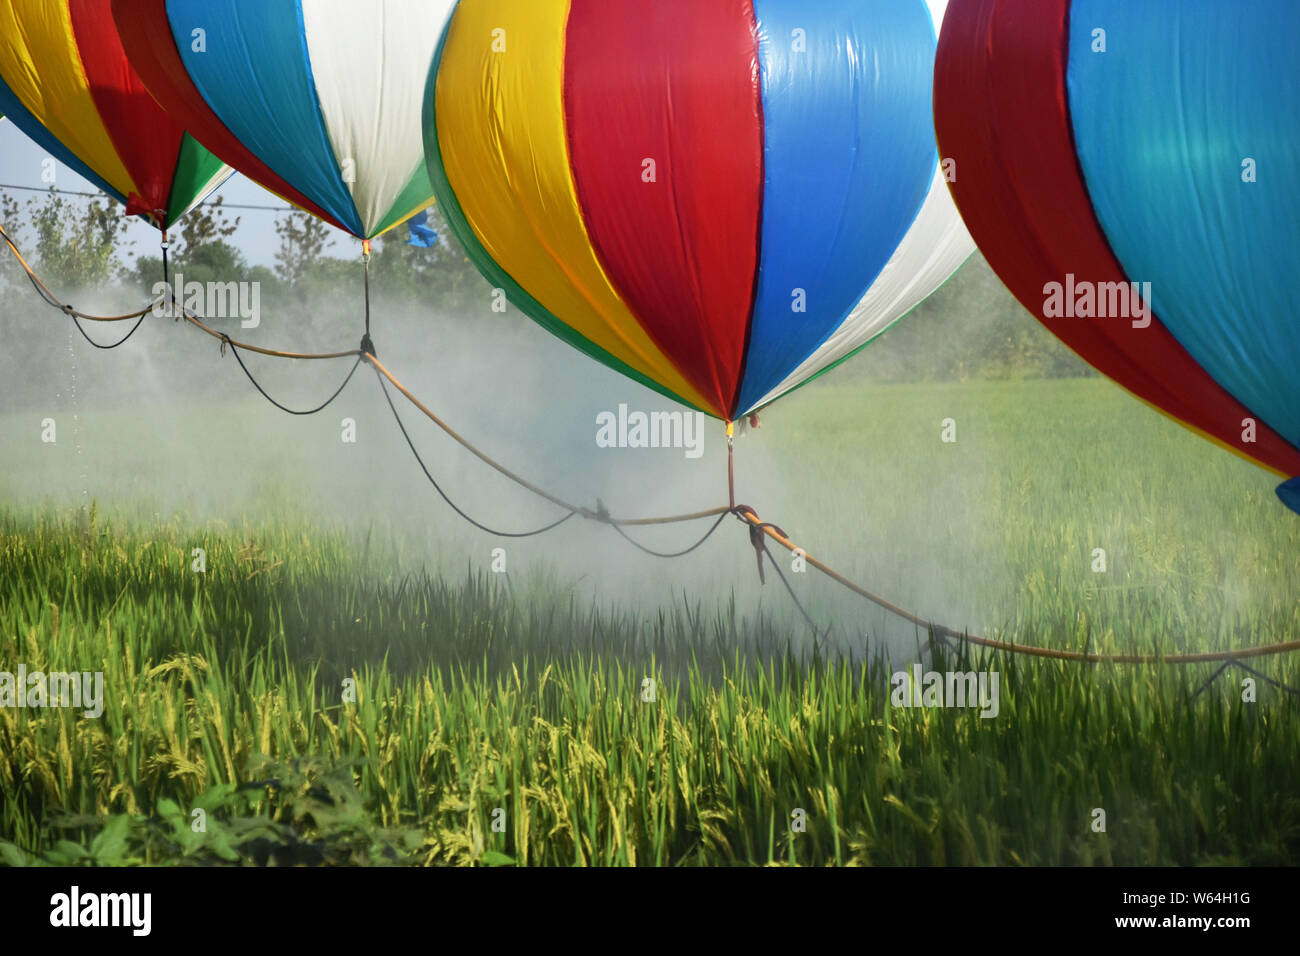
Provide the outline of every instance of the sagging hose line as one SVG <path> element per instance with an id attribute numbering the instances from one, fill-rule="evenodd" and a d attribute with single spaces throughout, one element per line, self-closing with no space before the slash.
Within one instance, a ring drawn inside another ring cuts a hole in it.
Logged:
<path id="1" fill-rule="evenodd" d="M 48 304 L 74 319 L 110 323 L 142 319 L 165 304 L 175 305 L 178 311 L 177 320 L 183 319 L 212 337 L 244 350 L 274 357 L 303 360 L 326 360 L 357 356 L 362 353 L 358 349 L 329 353 L 300 353 L 267 349 L 247 343 L 232 340 L 226 334 L 212 328 L 177 303 L 170 289 L 141 310 L 118 316 L 99 316 L 79 311 L 59 300 L 36 274 L 8 234 L 0 226 L 0 236 L 12 252 L 35 289 Z"/>
<path id="2" fill-rule="evenodd" d="M 327 400 L 317 407 L 307 410 L 297 410 L 289 408 L 275 399 L 264 389 L 244 363 L 234 342 L 228 339 L 223 344 L 229 347 L 241 369 L 259 393 L 270 403 L 278 409 L 288 414 L 298 416 L 308 416 L 316 414 L 324 410 L 340 396 L 352 379 L 363 360 L 359 355 L 341 384 Z"/>
<path id="3" fill-rule="evenodd" d="M 512 535 L 490 530 L 467 516 L 443 494 L 448 504 L 470 523 L 490 533 L 505 537 L 531 536 L 549 531 L 575 516 L 614 526 L 626 540 L 649 554 L 667 558 L 684 556 L 697 549 L 714 534 L 725 516 L 732 513 L 749 526 L 762 577 L 762 557 L 767 555 L 805 620 L 817 631 L 816 625 L 804 609 L 763 539 L 770 538 L 841 586 L 899 618 L 926 630 L 935 638 L 964 642 L 1014 654 L 1090 663 L 1161 664 L 1187 664 L 1221 662 L 1236 664 L 1291 692 L 1298 692 L 1241 664 L 1240 660 L 1300 651 L 1300 640 L 1222 651 L 1172 655 L 1132 654 L 1109 655 L 1035 647 L 980 637 L 929 621 L 892 603 L 848 579 L 795 544 L 778 526 L 761 520 L 753 508 L 734 503 L 734 462 L 729 441 L 729 482 L 733 499 L 729 505 L 682 515 L 655 518 L 613 519 L 601 508 L 596 511 L 571 504 L 520 477 L 471 444 L 424 405 L 369 351 L 358 349 L 329 353 L 299 353 L 268 349 L 234 340 L 180 307 L 178 317 L 235 350 L 236 359 L 258 390 L 278 407 L 292 414 L 304 414 L 283 407 L 263 391 L 238 356 L 238 349 L 272 357 L 302 360 L 330 360 L 351 357 L 358 359 L 339 390 L 321 408 L 333 401 L 344 389 L 362 360 L 370 363 L 380 377 L 384 393 L 403 434 L 429 480 L 442 493 L 416 451 L 384 382 L 391 383 L 417 410 L 473 455 L 518 485 L 569 512 L 564 517 L 538 531 Z M 638 544 L 620 530 L 624 527 L 662 525 L 711 518 L 719 519 L 699 542 L 678 554 L 659 554 Z M 37 291 L 49 304 L 75 319 L 108 322 L 142 319 L 169 297 L 165 296 L 143 310 L 123 316 L 102 317 L 83 314 L 60 302 L 36 275 L 2 227 L 0 235 L 16 257 Z"/>
<path id="4" fill-rule="evenodd" d="M 527 481 L 483 452 L 459 434 L 415 397 L 373 354 L 356 349 L 332 353 L 296 353 L 262 348 L 235 340 L 226 334 L 212 328 L 182 308 L 181 316 L 185 321 L 230 347 L 278 358 L 324 360 L 354 357 L 367 362 L 417 410 L 468 451 L 518 485 L 567 511 L 591 520 L 618 526 L 644 526 L 685 522 L 728 514 L 729 508 L 721 507 L 688 514 L 664 517 L 616 519 L 584 507 L 572 504 Z"/>
<path id="5" fill-rule="evenodd" d="M 656 518 L 616 519 L 579 505 L 573 504 L 538 487 L 499 463 L 483 452 L 454 430 L 423 404 L 373 355 L 367 355 L 366 360 L 418 410 L 445 433 L 473 455 L 521 487 L 567 511 L 571 511 L 589 520 L 626 527 L 679 523 L 724 515 L 731 510 L 725 506 L 687 514 Z"/>
<path id="6" fill-rule="evenodd" d="M 366 360 L 405 397 L 410 404 L 472 454 L 520 486 L 568 511 L 572 511 L 586 519 L 623 527 L 646 526 L 687 522 L 726 514 L 731 509 L 722 507 L 676 516 L 622 519 L 610 517 L 579 505 L 571 504 L 527 481 L 488 456 L 461 436 L 418 400 L 373 354 L 361 349 L 324 353 L 304 353 L 270 349 L 233 339 L 227 334 L 211 327 L 176 302 L 169 289 L 166 294 L 139 312 L 117 317 L 98 317 L 76 312 L 77 317 L 106 322 L 142 318 L 164 303 L 172 303 L 176 309 L 176 321 L 183 320 L 221 343 L 224 347 L 277 358 L 300 360 L 333 360 L 352 357 Z M 0 234 L 16 257 L 37 290 L 49 304 L 70 315 L 68 308 L 58 301 L 36 275 L 8 235 L 0 228 Z"/>
<path id="7" fill-rule="evenodd" d="M 72 318 L 77 330 L 88 343 L 95 348 L 103 350 L 112 350 L 125 344 L 139 329 L 144 319 L 158 305 L 158 300 L 138 312 L 117 316 L 95 316 L 81 313 L 71 306 L 58 299 L 32 269 L 7 233 L 0 227 L 0 235 L 18 260 L 32 286 L 46 303 Z M 135 320 L 135 324 L 123 337 L 111 344 L 101 344 L 92 339 L 80 323 L 82 319 L 101 322 L 114 322 Z"/>
<path id="8" fill-rule="evenodd" d="M 533 537 L 549 532 L 573 517 L 579 512 L 571 510 L 561 518 L 541 528 L 526 532 L 504 532 L 490 527 L 477 521 L 460 508 L 446 493 L 430 472 L 406 428 L 388 390 L 387 384 L 376 369 L 379 384 L 396 422 L 414 457 L 429 482 L 449 507 L 464 520 L 478 529 L 493 536 L 516 539 Z"/>
<path id="9" fill-rule="evenodd" d="M 335 360 L 345 358 L 362 356 L 362 352 L 357 349 L 326 353 L 301 353 L 269 349 L 232 339 L 229 335 L 212 328 L 186 310 L 181 308 L 177 321 L 183 320 L 226 345 L 245 351 L 272 357 L 297 360 Z"/>
<path id="10" fill-rule="evenodd" d="M 83 320 L 109 323 L 142 319 L 155 309 L 165 299 L 161 297 L 142 309 L 128 314 L 113 316 L 99 316 L 81 312 L 62 302 L 35 273 L 5 230 L 0 226 L 0 237 L 13 253 L 32 285 L 48 305 L 74 318 Z"/>
<path id="11" fill-rule="evenodd" d="M 958 631 L 925 619 L 905 610 L 851 581 L 808 553 L 768 523 L 763 522 L 749 509 L 737 509 L 737 515 L 748 524 L 792 553 L 798 552 L 806 562 L 837 583 L 898 617 L 941 637 L 1022 655 L 1094 663 L 1159 664 L 1188 664 L 1245 659 L 1300 651 L 1300 640 L 1223 651 L 1168 655 L 1132 654 L 1111 655 L 1049 649 L 984 638 Z"/>
<path id="12" fill-rule="evenodd" d="M 637 549 L 651 556 L 666 559 L 675 559 L 689 555 L 704 545 L 720 527 L 729 512 L 723 512 L 717 519 L 704 536 L 691 546 L 681 551 L 670 553 L 658 552 L 643 545 L 632 538 L 616 523 L 608 522 L 621 537 Z"/>
<path id="13" fill-rule="evenodd" d="M 80 324 L 80 318 L 72 312 L 68 312 L 75 326 L 85 340 L 96 349 L 105 350 L 112 350 L 125 344 L 136 332 L 140 328 L 147 313 L 138 317 L 131 329 L 120 339 L 110 344 L 104 344 L 94 341 Z"/>

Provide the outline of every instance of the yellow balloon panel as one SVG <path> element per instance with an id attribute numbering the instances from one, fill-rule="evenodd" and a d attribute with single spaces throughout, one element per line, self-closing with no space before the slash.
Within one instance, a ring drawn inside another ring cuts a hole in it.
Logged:
<path id="1" fill-rule="evenodd" d="M 131 195 L 135 187 L 113 144 L 97 109 L 78 53 L 67 0 L 0 0 L 0 77 L 36 120 L 123 196 Z"/>
<path id="2" fill-rule="evenodd" d="M 451 23 L 441 61 L 435 101 L 437 128 L 447 178 L 475 235 L 493 260 L 545 308 L 584 337 L 625 364 L 701 408 L 711 407 L 650 339 L 614 287 L 597 256 L 584 221 L 571 168 L 566 131 L 563 92 L 565 36 L 570 0 L 504 0 L 496 3 L 460 3 Z"/>

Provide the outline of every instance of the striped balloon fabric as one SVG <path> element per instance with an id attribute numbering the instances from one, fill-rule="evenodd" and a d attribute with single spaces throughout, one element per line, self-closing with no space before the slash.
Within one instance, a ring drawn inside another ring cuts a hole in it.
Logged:
<path id="1" fill-rule="evenodd" d="M 1300 13 L 1296 0 L 1144 0 L 952 0 L 938 54 L 934 105 L 939 143 L 961 172 L 952 188 L 962 214 L 990 264 L 1029 311 L 1088 362 L 1148 403 L 1228 449 L 1286 477 L 1300 475 L 1300 332 L 1295 300 L 1300 224 L 1300 71 L 1295 62 Z M 1300 512 L 1300 480 L 1279 488 L 1282 499 Z"/>
<path id="2" fill-rule="evenodd" d="M 454 12 L 436 58 L 425 100 L 426 154 L 443 215 L 483 274 L 544 327 L 602 362 L 693 408 L 729 421 L 760 408 L 855 353 L 939 286 L 974 250 L 942 181 L 931 121 L 932 69 L 942 0 L 480 0 L 462 0 Z"/>
<path id="3" fill-rule="evenodd" d="M 298 206 L 362 239 L 374 238 L 430 205 L 433 198 L 424 159 L 420 122 L 424 84 L 435 47 L 454 0 L 113 0 L 113 14 L 124 45 L 153 96 L 211 150 L 241 172 Z"/>
<path id="4" fill-rule="evenodd" d="M 163 112 L 146 91 L 123 50 L 113 26 L 109 0 L 0 0 L 0 112 L 47 152 L 127 207 L 127 214 L 143 216 L 165 230 L 221 184 L 232 172 Z"/>

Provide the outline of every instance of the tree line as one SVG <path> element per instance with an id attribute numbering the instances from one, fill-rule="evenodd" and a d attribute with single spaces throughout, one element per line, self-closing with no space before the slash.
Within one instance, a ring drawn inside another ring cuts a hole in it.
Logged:
<path id="1" fill-rule="evenodd" d="M 890 382 L 1082 376 L 1095 373 L 1030 316 L 1008 292 L 978 252 L 944 286 L 858 356 L 835 371 L 834 379 Z M 168 257 L 173 275 L 183 273 L 186 282 L 258 282 L 262 313 L 295 330 L 293 346 L 304 350 L 339 347 L 340 302 L 361 301 L 362 272 L 358 259 L 326 254 L 334 229 L 305 212 L 280 213 L 274 226 L 279 243 L 272 267 L 250 264 L 237 245 L 239 222 L 220 198 L 193 209 L 174 229 Z M 96 290 L 96 305 L 137 307 L 163 277 L 161 256 L 141 254 L 127 261 L 131 245 L 119 207 L 107 197 L 78 201 L 52 191 L 22 202 L 0 194 L 0 220 L 46 283 L 54 290 Z M 501 329 L 521 321 L 518 311 L 493 312 L 494 295 L 434 208 L 429 210 L 429 226 L 439 233 L 439 242 L 430 249 L 409 246 L 406 228 L 394 229 L 373 243 L 371 266 L 372 302 L 388 322 L 418 322 L 422 310 L 500 322 Z M 14 259 L 4 249 L 0 261 L 0 309 L 12 317 L 33 293 Z M 348 319 L 346 335 L 355 331 L 355 319 Z"/>

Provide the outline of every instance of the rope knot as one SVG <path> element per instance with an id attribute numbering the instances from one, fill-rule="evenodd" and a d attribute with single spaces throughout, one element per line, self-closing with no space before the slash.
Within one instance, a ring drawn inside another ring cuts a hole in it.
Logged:
<path id="1" fill-rule="evenodd" d="M 361 339 L 360 350 L 363 354 L 378 358 L 374 346 L 372 340 L 368 332 L 366 332 Z"/>
<path id="2" fill-rule="evenodd" d="M 220 351 L 221 356 L 225 357 L 227 346 L 234 350 L 234 344 L 227 333 L 221 332 L 219 336 L 221 340 Z"/>
<path id="3" fill-rule="evenodd" d="M 765 529 L 770 529 L 783 538 L 788 537 L 783 529 L 773 523 L 761 520 L 756 511 L 750 505 L 738 504 L 730 509 L 731 513 L 735 515 L 748 526 L 751 545 L 755 551 L 758 571 L 761 584 L 765 584 L 765 574 L 763 557 L 766 550 L 765 543 Z"/>

